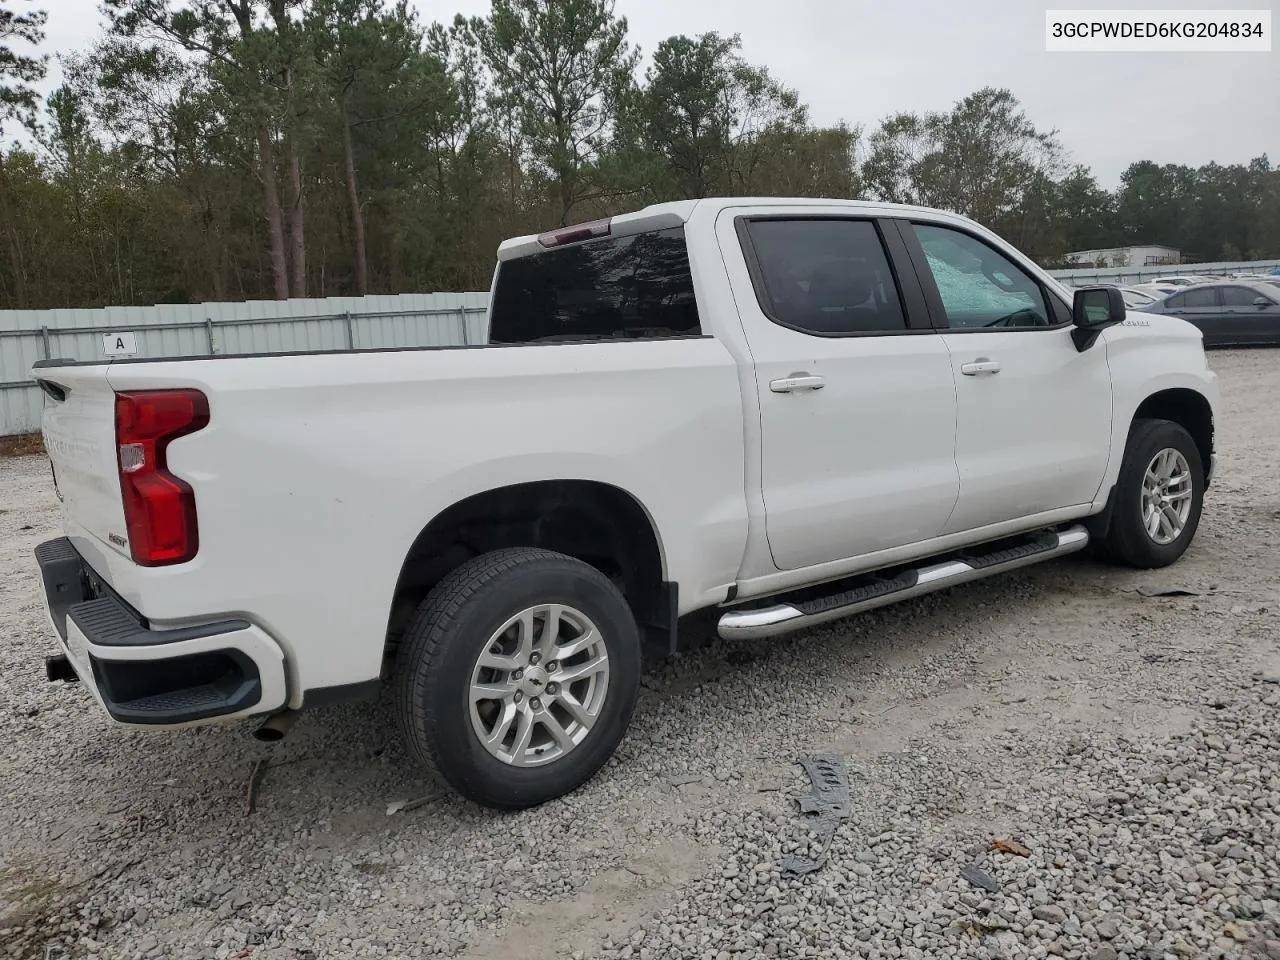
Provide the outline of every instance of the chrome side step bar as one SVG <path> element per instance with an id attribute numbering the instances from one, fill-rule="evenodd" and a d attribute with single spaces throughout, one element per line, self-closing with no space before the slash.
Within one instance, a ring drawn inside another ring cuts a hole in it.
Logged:
<path id="1" fill-rule="evenodd" d="M 891 581 L 887 580 L 854 589 L 830 598 L 798 603 L 781 603 L 771 607 L 725 612 L 718 621 L 718 633 L 724 639 L 747 639 L 778 636 L 961 584 L 1080 551 L 1088 545 L 1090 535 L 1082 525 L 1076 525 L 1059 532 L 1047 531 L 1032 543 L 984 555 L 974 553 L 963 560 L 951 560 L 909 571 Z"/>

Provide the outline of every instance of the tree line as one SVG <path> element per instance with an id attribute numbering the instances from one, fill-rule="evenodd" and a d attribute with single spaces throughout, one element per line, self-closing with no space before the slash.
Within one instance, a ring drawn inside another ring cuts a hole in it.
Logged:
<path id="1" fill-rule="evenodd" d="M 1072 250 L 1140 242 L 1176 246 L 1191 260 L 1280 257 L 1280 173 L 1264 155 L 1241 165 L 1191 167 L 1136 162 L 1111 192 L 1070 158 L 1056 131 L 1037 129 L 1010 90 L 984 87 L 938 113 L 891 115 L 873 127 L 815 125 L 800 94 L 742 56 L 738 36 L 672 36 L 657 45 L 646 69 L 612 0 L 493 0 L 488 16 L 424 25 L 406 0 L 100 0 L 107 30 L 91 49 L 60 55 L 64 81 L 43 103 L 34 91 L 50 63 L 37 53 L 47 17 L 32 0 L 0 0 L 0 308 L 31 308 L 487 288 L 499 240 L 671 199 L 724 195 L 864 197 L 945 207 L 972 216 L 1051 266 Z"/>

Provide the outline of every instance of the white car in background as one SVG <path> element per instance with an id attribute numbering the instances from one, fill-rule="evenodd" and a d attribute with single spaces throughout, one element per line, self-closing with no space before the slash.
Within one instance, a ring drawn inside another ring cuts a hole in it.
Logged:
<path id="1" fill-rule="evenodd" d="M 1161 276 L 1149 282 L 1156 284 L 1180 287 L 1185 287 L 1207 282 L 1212 282 L 1212 278 L 1199 275 L 1178 275 L 1174 276 Z"/>
<path id="2" fill-rule="evenodd" d="M 1162 299 L 1165 294 L 1155 290 L 1148 290 L 1133 286 L 1118 286 L 1126 307 L 1133 309 L 1140 309 Z"/>
<path id="3" fill-rule="evenodd" d="M 1181 288 L 1175 285 L 1158 282 L 1149 282 L 1147 283 L 1134 284 L 1122 289 L 1128 289 L 1151 296 L 1157 300 L 1173 293 L 1178 292 Z"/>

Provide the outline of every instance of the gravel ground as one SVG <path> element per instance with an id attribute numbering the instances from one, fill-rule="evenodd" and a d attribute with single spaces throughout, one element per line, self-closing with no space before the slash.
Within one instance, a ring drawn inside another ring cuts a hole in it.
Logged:
<path id="1" fill-rule="evenodd" d="M 385 702 L 313 712 L 279 745 L 257 744 L 247 726 L 146 734 L 110 726 L 82 689 L 45 683 L 41 659 L 50 646 L 30 549 L 56 529 L 56 511 L 43 458 L 0 459 L 0 616 L 9 638 L 0 650 L 0 941 L 0 957 L 214 958 L 511 957 L 715 958 L 782 957 L 1280 958 L 1280 762 L 1274 745 L 1280 681 L 1280 553 L 1279 353 L 1213 353 L 1223 386 L 1219 471 L 1195 545 L 1167 571 L 1127 572 L 1072 558 L 780 640 L 731 645 L 709 640 L 674 663 L 650 666 L 633 731 L 612 763 L 583 791 L 537 810 L 504 816 L 464 805 L 419 776 L 397 741 Z M 796 759 L 817 750 L 846 757 L 852 810 L 835 830 L 823 868 L 801 879 L 781 874 L 782 857 L 821 850 L 795 802 L 809 788 Z M 250 772 L 268 759 L 249 810 Z M 995 838 L 1014 841 L 1028 856 L 992 849 Z M 1183 589 L 1181 596 L 1148 596 L 1138 588 Z"/>

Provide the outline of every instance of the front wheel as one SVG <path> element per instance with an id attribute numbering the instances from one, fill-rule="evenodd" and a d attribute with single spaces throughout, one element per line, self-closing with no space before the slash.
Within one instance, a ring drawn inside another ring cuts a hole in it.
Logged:
<path id="1" fill-rule="evenodd" d="M 1204 490 L 1204 471 L 1199 449 L 1186 429 L 1171 420 L 1144 419 L 1135 422 L 1131 429 L 1115 490 L 1111 521 L 1104 545 L 1104 555 L 1121 563 L 1138 568 L 1166 567 L 1181 557 L 1194 537 L 1200 520 Z"/>
<path id="2" fill-rule="evenodd" d="M 463 796 L 488 807 L 517 809 L 534 806 L 574 790 L 595 775 L 613 753 L 626 732 L 637 699 L 640 675 L 640 636 L 628 605 L 614 584 L 595 568 L 564 555 L 540 549 L 512 548 L 487 553 L 457 568 L 434 588 L 418 610 L 406 636 L 397 668 L 397 715 L 410 750 Z"/>

